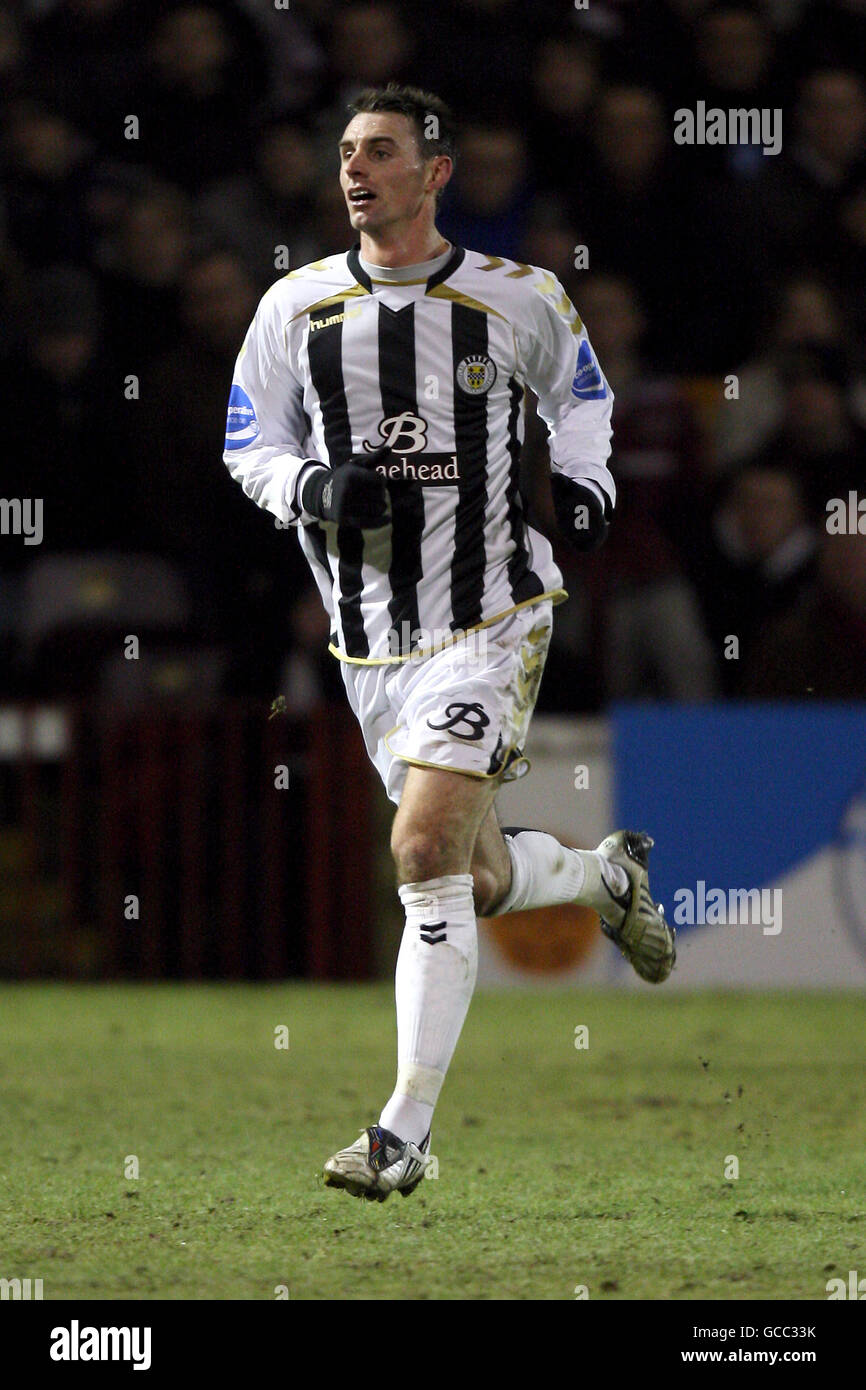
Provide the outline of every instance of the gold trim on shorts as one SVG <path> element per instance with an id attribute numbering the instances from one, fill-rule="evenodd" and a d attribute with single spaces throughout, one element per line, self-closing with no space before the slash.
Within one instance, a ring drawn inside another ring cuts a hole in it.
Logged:
<path id="1" fill-rule="evenodd" d="M 494 780 L 503 777 L 515 767 L 525 763 L 525 772 L 521 776 L 530 770 L 531 762 L 514 746 L 509 747 L 505 755 L 505 766 L 495 773 L 491 773 L 469 770 L 444 764 L 431 762 L 404 755 L 392 749 L 388 741 L 390 736 L 404 726 L 398 724 L 383 736 L 382 742 L 393 758 L 408 765 L 448 772 L 481 780 Z M 517 756 L 511 762 L 507 760 L 516 752 Z M 508 780 L 520 780 L 516 777 Z"/>
<path id="2" fill-rule="evenodd" d="M 416 651 L 405 655 L 379 658 L 358 658 L 349 656 L 329 642 L 328 651 L 339 660 L 347 664 L 370 666 L 392 665 L 401 665 L 413 660 L 417 662 L 433 656 L 454 646 L 460 641 L 476 632 L 483 630 L 525 608 L 549 600 L 556 606 L 568 598 L 568 593 L 561 587 L 517 604 L 474 626 L 454 634 L 452 640 L 428 651 L 420 652 Z M 485 776 L 488 774 L 466 774 L 471 775 Z"/>

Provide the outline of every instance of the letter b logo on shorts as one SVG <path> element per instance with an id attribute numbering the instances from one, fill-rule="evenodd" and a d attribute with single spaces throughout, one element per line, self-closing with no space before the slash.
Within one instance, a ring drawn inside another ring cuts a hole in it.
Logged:
<path id="1" fill-rule="evenodd" d="M 445 709 L 445 723 L 435 724 L 428 719 L 428 727 L 434 730 L 450 730 L 457 737 L 471 741 L 483 739 L 484 730 L 490 725 L 490 719 L 479 702 L 472 703 L 452 702 Z M 465 725 L 469 732 L 463 732 L 456 726 Z"/>

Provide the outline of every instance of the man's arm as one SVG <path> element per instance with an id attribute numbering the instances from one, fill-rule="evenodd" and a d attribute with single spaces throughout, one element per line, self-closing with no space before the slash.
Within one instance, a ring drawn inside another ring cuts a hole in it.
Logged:
<path id="1" fill-rule="evenodd" d="M 282 319 L 270 290 L 263 298 L 237 359 L 228 407 L 224 460 L 231 474 L 253 501 L 276 516 L 285 526 L 316 520 L 371 529 L 388 523 L 388 502 L 386 484 L 375 468 L 389 452 L 384 447 L 370 454 L 326 465 L 302 450 L 306 431 L 302 385 L 292 373 L 285 345 Z"/>
<path id="2" fill-rule="evenodd" d="M 320 462 L 302 450 L 307 428 L 303 411 L 303 387 L 291 371 L 283 335 L 282 315 L 278 312 L 273 287 L 263 298 L 248 331 L 235 366 L 227 414 L 224 461 L 232 477 L 240 483 L 246 495 L 288 527 L 304 519 L 298 495 L 301 475 Z"/>
<path id="3" fill-rule="evenodd" d="M 547 275 L 548 293 L 535 288 L 531 295 L 529 316 L 523 336 L 517 336 L 528 384 L 538 397 L 538 413 L 548 426 L 553 500 L 560 528 L 578 550 L 593 550 L 605 540 L 616 497 L 615 483 L 606 465 L 611 449 L 613 393 L 605 379 L 580 320 L 558 281 Z"/>

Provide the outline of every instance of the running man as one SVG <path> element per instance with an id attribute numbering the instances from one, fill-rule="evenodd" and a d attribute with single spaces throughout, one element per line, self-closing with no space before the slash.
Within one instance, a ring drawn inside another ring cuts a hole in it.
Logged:
<path id="1" fill-rule="evenodd" d="M 549 542 L 526 524 L 518 485 L 525 388 L 533 390 L 550 435 L 551 483 L 558 524 L 580 552 L 604 542 L 616 493 L 609 470 L 612 396 L 576 310 L 552 273 L 450 244 L 435 228 L 436 208 L 456 161 L 454 117 L 433 94 L 393 84 L 360 95 L 339 144 L 341 184 L 357 245 L 291 272 L 265 293 L 238 357 L 228 410 L 225 463 L 248 497 L 297 532 L 333 627 L 331 644 L 371 759 L 396 806 L 390 843 L 406 922 L 396 967 L 398 1064 L 395 1088 L 375 1123 L 325 1164 L 325 1183 L 375 1201 L 415 1189 L 429 1160 L 431 1118 L 473 994 L 477 963 L 476 917 L 572 902 L 597 910 L 604 930 L 644 980 L 663 982 L 675 963 L 674 932 L 649 894 L 647 862 L 652 840 L 640 832 L 615 831 L 594 852 L 571 849 L 537 829 L 500 829 L 493 804 L 500 785 L 527 770 L 522 753 L 549 645 L 553 606 L 566 598 Z"/>

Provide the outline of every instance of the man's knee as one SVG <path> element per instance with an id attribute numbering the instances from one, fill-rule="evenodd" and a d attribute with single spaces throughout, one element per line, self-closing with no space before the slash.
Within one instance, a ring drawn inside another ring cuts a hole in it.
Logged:
<path id="1" fill-rule="evenodd" d="M 414 827 L 400 828 L 395 826 L 391 841 L 391 848 L 399 882 L 404 883 L 424 882 L 447 875 L 468 872 L 468 851 L 459 845 L 446 829 L 438 827 Z"/>

